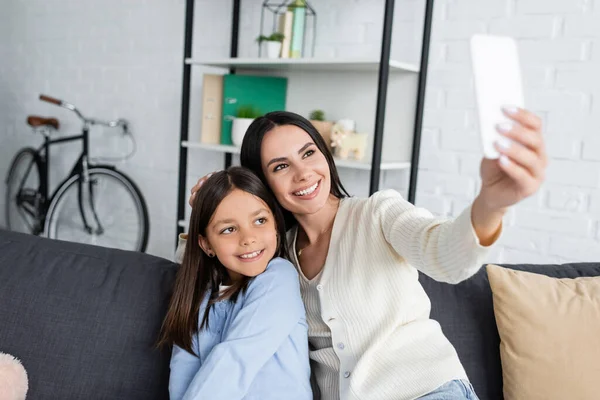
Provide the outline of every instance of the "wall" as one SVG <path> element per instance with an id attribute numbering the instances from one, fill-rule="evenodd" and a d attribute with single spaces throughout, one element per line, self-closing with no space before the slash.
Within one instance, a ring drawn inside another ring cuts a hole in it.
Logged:
<path id="1" fill-rule="evenodd" d="M 431 75 L 428 86 L 429 106 L 425 118 L 426 127 L 421 169 L 418 203 L 455 215 L 470 201 L 478 184 L 479 158 L 468 50 L 468 38 L 474 33 L 508 34 L 518 38 L 524 71 L 526 104 L 544 119 L 548 154 L 551 158 L 546 181 L 538 194 L 514 208 L 507 219 L 505 232 L 495 258 L 507 262 L 561 262 L 573 260 L 590 261 L 600 259 L 600 210 L 599 206 L 600 136 L 599 80 L 596 73 L 599 69 L 600 13 L 591 1 L 526 0 L 482 2 L 458 0 L 437 3 L 436 15 L 438 19 L 434 24 Z"/>
<path id="2" fill-rule="evenodd" d="M 437 0 L 435 10 L 417 203 L 440 215 L 456 215 L 477 195 L 479 155 L 467 40 L 475 32 L 510 34 L 519 40 L 525 74 L 526 102 L 545 120 L 545 132 L 551 161 L 546 182 L 538 194 L 512 209 L 506 220 L 505 233 L 489 261 L 502 262 L 556 262 L 600 259 L 600 242 L 600 111 L 597 100 L 600 84 L 594 73 L 599 70 L 600 14 L 591 0 L 491 0 L 483 3 L 475 0 Z M 119 166 L 139 184 L 149 204 L 152 228 L 148 252 L 167 257 L 172 254 L 175 230 L 184 12 L 184 1 L 137 0 L 122 1 L 32 0 L 5 0 L 0 20 L 0 176 L 4 176 L 13 153 L 25 143 L 37 143 L 23 122 L 29 113 L 59 116 L 66 132 L 78 128 L 77 120 L 66 111 L 38 102 L 37 93 L 45 93 L 70 101 L 92 116 L 108 118 L 127 117 L 140 144 L 135 158 Z M 384 0 L 313 0 L 318 16 L 318 57 L 378 57 Z M 226 58 L 229 52 L 230 1 L 196 1 L 194 56 L 198 58 Z M 424 0 L 397 0 L 395 13 L 392 57 L 418 63 L 424 4 Z M 242 5 L 240 56 L 255 56 L 261 0 L 243 0 Z M 223 165 L 222 155 L 195 151 L 190 155 L 188 187 L 200 176 Z M 93 143 L 98 154 L 111 155 L 122 153 L 124 145 L 112 131 L 99 130 Z M 202 68 L 194 68 L 190 140 L 198 133 Z M 344 170 L 342 177 L 353 194 L 366 195 L 369 173 Z M 382 184 L 406 192 L 406 173 L 385 173 Z M 62 174 L 78 149 L 65 146 L 53 177 Z M 4 208 L 4 191 L 0 189 L 0 206 Z M 0 212 L 0 226 L 5 216 Z"/>

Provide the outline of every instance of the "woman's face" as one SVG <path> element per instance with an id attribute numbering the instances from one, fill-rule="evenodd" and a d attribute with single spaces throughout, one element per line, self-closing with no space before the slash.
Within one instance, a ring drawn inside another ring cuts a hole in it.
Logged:
<path id="1" fill-rule="evenodd" d="M 324 156 L 319 150 L 308 133 L 294 125 L 284 125 L 275 127 L 264 136 L 261 147 L 261 159 L 262 169 L 269 185 L 281 206 L 296 215 L 304 215 L 316 213 L 325 205 L 330 195 L 331 187 L 331 180 L 329 166 Z"/>

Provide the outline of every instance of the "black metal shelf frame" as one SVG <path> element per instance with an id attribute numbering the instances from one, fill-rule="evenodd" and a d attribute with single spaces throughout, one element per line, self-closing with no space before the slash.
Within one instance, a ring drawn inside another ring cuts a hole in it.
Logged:
<path id="1" fill-rule="evenodd" d="M 191 58 L 193 37 L 195 0 L 186 0 L 184 42 L 182 91 L 180 133 L 178 194 L 177 215 L 177 233 L 183 233 L 183 227 L 179 226 L 178 222 L 184 219 L 187 200 L 186 186 L 188 153 L 188 148 L 183 146 L 183 142 L 188 140 L 191 80 L 191 64 L 186 64 L 185 60 Z M 378 190 L 381 173 L 381 158 L 389 72 L 390 53 L 392 36 L 395 0 L 385 0 L 385 6 L 383 32 L 378 79 L 378 86 L 373 149 L 369 191 L 371 195 Z M 419 74 L 410 171 L 408 201 L 414 204 L 416 195 L 417 178 L 423 120 L 429 51 L 434 0 L 425 0 L 425 10 Z M 230 51 L 230 57 L 235 58 L 238 54 L 240 10 L 241 0 L 232 0 L 233 4 Z M 232 164 L 232 153 L 225 153 L 225 169 Z M 235 69 L 230 69 L 230 73 L 235 73 Z"/>

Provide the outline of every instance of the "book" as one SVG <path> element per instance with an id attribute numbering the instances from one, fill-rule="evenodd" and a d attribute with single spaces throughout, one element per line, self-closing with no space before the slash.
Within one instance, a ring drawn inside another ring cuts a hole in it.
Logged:
<path id="1" fill-rule="evenodd" d="M 221 140 L 221 129 L 223 98 L 223 75 L 209 74 L 203 74 L 202 99 L 202 114 L 200 140 L 202 143 L 213 144 L 219 144 Z"/>
<path id="2" fill-rule="evenodd" d="M 286 106 L 287 88 L 287 78 L 281 77 L 244 75 L 236 74 L 229 74 L 224 76 L 223 87 L 223 110 L 221 136 L 221 144 L 228 145 L 233 145 L 231 134 L 233 119 L 237 117 L 237 112 L 240 107 L 246 108 L 250 106 L 255 109 L 259 110 L 262 115 L 272 111 L 285 110 Z"/>
<path id="3" fill-rule="evenodd" d="M 284 38 L 282 42 L 282 46 L 280 58 L 290 58 L 290 51 L 292 35 L 293 21 L 293 11 L 287 11 L 279 16 L 279 32 L 283 34 Z"/>
<path id="4" fill-rule="evenodd" d="M 292 11 L 293 15 L 292 40 L 291 41 L 290 58 L 301 58 L 303 54 L 302 53 L 304 38 L 306 7 L 305 0 L 296 0 L 288 6 L 288 9 Z"/>

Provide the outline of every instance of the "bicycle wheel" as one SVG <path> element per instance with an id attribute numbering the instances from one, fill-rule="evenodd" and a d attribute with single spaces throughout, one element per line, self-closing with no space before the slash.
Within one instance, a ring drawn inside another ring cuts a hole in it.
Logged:
<path id="1" fill-rule="evenodd" d="M 12 161 L 6 180 L 6 192 L 5 215 L 7 228 L 13 231 L 34 234 L 38 234 L 40 230 L 39 212 L 38 208 L 42 200 L 39 192 L 40 188 L 40 161 L 35 150 L 31 148 L 22 148 Z"/>
<path id="2" fill-rule="evenodd" d="M 89 185 L 80 181 L 80 175 L 75 175 L 67 179 L 58 189 L 51 202 L 46 215 L 45 235 L 50 238 L 96 245 L 106 247 L 145 252 L 149 231 L 149 224 L 146 204 L 138 188 L 127 176 L 113 169 L 102 167 L 93 167 L 89 170 Z M 84 223 L 84 218 L 91 229 L 87 230 Z"/>

